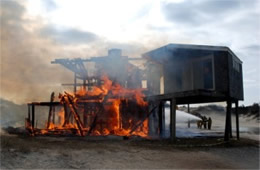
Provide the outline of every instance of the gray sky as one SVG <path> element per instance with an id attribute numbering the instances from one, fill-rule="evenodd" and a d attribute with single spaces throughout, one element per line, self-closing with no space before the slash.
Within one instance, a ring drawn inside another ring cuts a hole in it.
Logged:
<path id="1" fill-rule="evenodd" d="M 243 62 L 244 89 L 245 105 L 260 101 L 260 57 L 260 0 L 163 0 L 159 1 L 145 0 L 140 1 L 134 0 L 125 1 L 119 0 L 97 0 L 93 1 L 75 0 L 1 0 L 1 97 L 18 103 L 23 103 L 35 100 L 49 100 L 49 95 L 53 90 L 57 92 L 64 90 L 60 87 L 60 82 L 69 82 L 72 77 L 70 72 L 56 65 L 51 65 L 50 61 L 56 58 L 87 57 L 105 55 L 109 48 L 122 48 L 124 54 L 135 58 L 148 51 L 170 43 L 179 43 L 228 46 Z"/>

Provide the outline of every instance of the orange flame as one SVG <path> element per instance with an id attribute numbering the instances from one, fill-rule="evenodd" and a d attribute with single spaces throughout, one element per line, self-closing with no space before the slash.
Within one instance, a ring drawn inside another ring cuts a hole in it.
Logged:
<path id="1" fill-rule="evenodd" d="M 104 83 L 99 86 L 94 86 L 91 90 L 87 90 L 83 87 L 79 89 L 73 97 L 73 103 L 76 108 L 80 118 L 83 123 L 83 129 L 85 136 L 90 130 L 92 135 L 110 135 L 110 134 L 122 136 L 137 135 L 143 137 L 148 137 L 148 119 L 144 120 L 141 125 L 137 128 L 130 134 L 132 128 L 139 124 L 143 117 L 145 117 L 147 113 L 147 108 L 148 104 L 144 99 L 145 95 L 142 93 L 142 89 L 131 89 L 123 88 L 120 84 L 112 82 L 107 76 L 103 76 L 101 79 Z M 58 130 L 79 129 L 78 128 L 75 118 L 73 123 L 71 117 L 69 122 L 65 123 L 65 113 L 63 108 L 58 114 L 59 118 L 59 123 L 55 124 L 51 123 L 48 129 L 43 129 L 40 133 L 45 134 L 52 130 Z M 101 104 L 101 106 L 90 105 L 94 101 Z M 82 107 L 80 104 L 81 100 L 85 102 Z M 103 107 L 103 110 L 101 112 L 97 111 Z M 89 97 L 97 97 L 90 100 Z M 123 104 L 122 101 L 125 101 L 126 104 Z M 126 107 L 121 109 L 121 106 Z M 69 116 L 73 117 L 73 114 Z"/>

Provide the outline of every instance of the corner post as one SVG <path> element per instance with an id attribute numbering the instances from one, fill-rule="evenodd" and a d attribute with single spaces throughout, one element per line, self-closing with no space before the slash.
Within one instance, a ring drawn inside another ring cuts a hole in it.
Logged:
<path id="1" fill-rule="evenodd" d="M 238 107 L 238 101 L 235 102 L 235 107 L 236 121 L 236 135 L 238 141 L 240 137 L 239 130 L 239 120 Z"/>
<path id="2" fill-rule="evenodd" d="M 231 103 L 230 106 L 231 104 L 230 109 L 230 121 L 229 119 L 230 123 L 230 138 L 233 138 L 232 133 L 232 101 Z"/>
<path id="3" fill-rule="evenodd" d="M 159 119 L 159 134 L 161 138 L 163 135 L 163 101 L 160 101 L 159 104 L 158 114 L 160 115 L 158 115 Z"/>
<path id="4" fill-rule="evenodd" d="M 231 120 L 231 100 L 229 99 L 227 100 L 226 115 L 225 130 L 225 134 L 224 139 L 225 141 L 229 141 L 230 137 Z"/>
<path id="5" fill-rule="evenodd" d="M 170 137 L 173 142 L 176 138 L 176 99 L 174 98 L 171 99 L 170 115 Z"/>

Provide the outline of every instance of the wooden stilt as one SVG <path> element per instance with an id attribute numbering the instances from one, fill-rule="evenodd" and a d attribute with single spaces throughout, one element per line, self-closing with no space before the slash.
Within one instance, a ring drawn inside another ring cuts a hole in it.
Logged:
<path id="1" fill-rule="evenodd" d="M 173 97 L 171 100 L 171 104 L 170 111 L 171 109 L 170 116 L 170 136 L 172 141 L 174 141 L 176 138 L 176 101 Z"/>
<path id="2" fill-rule="evenodd" d="M 231 126 L 230 124 L 231 120 L 230 122 L 231 118 L 231 101 L 229 100 L 227 101 L 226 114 L 226 120 L 225 124 L 226 122 L 225 129 L 225 134 L 224 139 L 225 141 L 229 141 L 230 137 L 230 126 Z"/>
<path id="3" fill-rule="evenodd" d="M 55 106 L 50 105 L 49 108 L 49 112 L 47 124 L 46 128 L 48 129 L 50 125 L 51 119 L 53 112 L 53 107 Z M 52 104 L 54 100 L 54 94 L 55 96 L 54 92 L 52 92 L 50 98 L 50 104 Z"/>
<path id="4" fill-rule="evenodd" d="M 240 137 L 239 130 L 239 120 L 238 107 L 238 101 L 235 102 L 235 107 L 236 121 L 236 135 L 238 141 Z"/>
<path id="5" fill-rule="evenodd" d="M 163 117 L 162 119 L 163 111 L 163 103 L 161 100 L 159 103 L 159 109 L 158 107 L 159 111 L 158 112 L 159 116 L 158 114 L 159 118 L 159 134 L 162 138 L 163 134 Z"/>
<path id="6" fill-rule="evenodd" d="M 52 123 L 55 124 L 55 107 L 53 105 L 52 110 L 52 114 L 53 116 Z"/>
<path id="7" fill-rule="evenodd" d="M 165 132 L 165 101 L 163 101 L 162 106 L 162 126 L 163 136 Z"/>
<path id="8" fill-rule="evenodd" d="M 233 138 L 232 133 L 232 111 L 231 113 L 232 107 L 232 103 L 231 101 L 230 112 L 230 121 L 229 119 L 230 123 L 230 138 Z"/>

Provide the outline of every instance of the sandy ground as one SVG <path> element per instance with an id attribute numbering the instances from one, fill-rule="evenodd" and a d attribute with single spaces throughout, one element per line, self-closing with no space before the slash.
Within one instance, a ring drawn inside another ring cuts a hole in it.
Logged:
<path id="1" fill-rule="evenodd" d="M 121 137 L 110 136 L 108 137 L 66 137 L 34 137 L 10 135 L 1 131 L 1 160 L 1 164 L 0 169 L 76 169 L 93 169 L 97 168 L 102 169 L 259 169 L 259 147 L 260 137 L 259 132 L 260 127 L 258 122 L 247 117 L 240 116 L 240 132 L 241 140 L 237 142 L 236 138 L 235 117 L 232 115 L 233 139 L 228 143 L 224 143 L 223 139 L 225 124 L 225 113 L 204 112 L 206 116 L 213 119 L 212 130 L 202 129 L 198 129 L 196 123 L 192 123 L 190 128 L 187 128 L 187 123 L 177 122 L 176 127 L 176 133 L 178 140 L 173 143 L 167 140 L 146 140 L 135 137 L 126 141 Z M 166 127 L 165 136 L 169 136 L 169 122 L 166 121 L 167 129 Z"/>
<path id="2" fill-rule="evenodd" d="M 60 137 L 32 137 L 9 135 L 1 135 L 1 169 L 7 168 L 12 169 L 20 168 L 25 169 L 59 169 L 78 168 L 82 169 L 91 168 L 130 169 L 128 168 L 147 169 L 161 169 L 165 168 L 172 169 L 222 169 L 226 168 L 231 169 L 259 169 L 259 142 L 244 139 L 237 141 L 233 141 L 224 144 L 222 139 L 192 139 L 192 141 L 185 139 L 180 139 L 173 143 L 166 140 L 146 140 L 138 138 L 123 140 L 122 137 L 88 137 L 82 138 L 74 137 L 70 138 Z"/>

